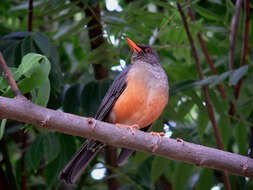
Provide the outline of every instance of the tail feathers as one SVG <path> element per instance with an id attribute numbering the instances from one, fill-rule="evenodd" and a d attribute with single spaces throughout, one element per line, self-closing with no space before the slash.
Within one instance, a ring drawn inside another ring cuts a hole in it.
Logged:
<path id="1" fill-rule="evenodd" d="M 66 183 L 75 183 L 85 169 L 89 163 L 94 157 L 94 156 L 106 145 L 101 142 L 93 140 L 86 140 L 81 147 L 74 155 L 70 161 L 68 163 L 62 170 L 57 178 L 65 180 Z"/>
<path id="2" fill-rule="evenodd" d="M 127 148 L 122 148 L 122 149 L 119 156 L 118 155 L 118 160 L 117 161 L 119 166 L 123 165 L 127 159 L 128 159 L 131 154 L 135 152 L 134 150 L 126 149 Z"/>
<path id="3" fill-rule="evenodd" d="M 125 162 L 129 157 L 129 156 L 135 152 L 134 150 L 126 149 L 127 148 L 122 148 L 122 149 L 118 158 L 118 162 L 117 160 L 119 166 L 123 165 Z M 146 132 L 150 130 L 152 126 L 152 124 L 151 124 L 147 126 L 141 129 L 141 130 Z"/>

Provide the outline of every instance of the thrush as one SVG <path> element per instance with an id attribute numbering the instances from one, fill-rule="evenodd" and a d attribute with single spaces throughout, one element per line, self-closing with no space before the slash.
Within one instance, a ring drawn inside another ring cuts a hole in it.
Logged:
<path id="1" fill-rule="evenodd" d="M 168 91 L 169 89 L 167 76 L 160 64 L 158 55 L 151 46 L 140 44 L 137 45 L 127 37 L 127 41 L 132 51 L 131 62 L 115 79 L 105 95 L 96 113 L 95 119 L 116 124 L 123 127 L 136 128 L 145 131 L 149 130 L 152 124 L 161 114 L 168 101 Z M 58 178 L 65 180 L 66 183 L 75 183 L 90 162 L 94 157 L 105 145 L 104 143 L 91 139 L 87 139 L 60 173 Z M 135 151 L 123 148 L 118 158 L 118 164 L 120 165 L 124 163 L 124 161 Z"/>

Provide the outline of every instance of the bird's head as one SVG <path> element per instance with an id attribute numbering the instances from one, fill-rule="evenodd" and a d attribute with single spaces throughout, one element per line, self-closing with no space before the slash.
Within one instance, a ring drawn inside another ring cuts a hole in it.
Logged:
<path id="1" fill-rule="evenodd" d="M 156 52 L 151 46 L 142 44 L 138 44 L 136 45 L 133 41 L 128 38 L 126 38 L 127 41 L 131 49 L 133 54 L 132 53 L 131 61 L 132 63 L 140 61 L 151 64 L 159 64 L 159 58 L 157 53 Z"/>

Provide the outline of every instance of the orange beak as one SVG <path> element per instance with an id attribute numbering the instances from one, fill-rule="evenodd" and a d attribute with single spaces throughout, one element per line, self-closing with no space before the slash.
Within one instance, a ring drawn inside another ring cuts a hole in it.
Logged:
<path id="1" fill-rule="evenodd" d="M 136 45 L 131 39 L 127 38 L 126 39 L 127 41 L 132 51 L 132 52 L 136 51 L 140 52 L 141 50 L 141 48 Z"/>

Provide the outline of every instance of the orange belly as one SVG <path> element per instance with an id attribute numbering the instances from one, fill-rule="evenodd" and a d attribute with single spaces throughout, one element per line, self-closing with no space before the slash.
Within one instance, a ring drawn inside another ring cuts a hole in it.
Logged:
<path id="1" fill-rule="evenodd" d="M 139 124 L 140 128 L 145 127 L 149 125 L 155 121 L 160 115 L 168 101 L 168 93 L 158 89 L 151 89 L 146 85 L 142 83 L 144 82 L 140 79 L 141 80 L 128 80 L 126 89 L 124 91 L 118 99 L 115 104 L 112 110 L 113 122 L 116 123 L 130 125 Z"/>

